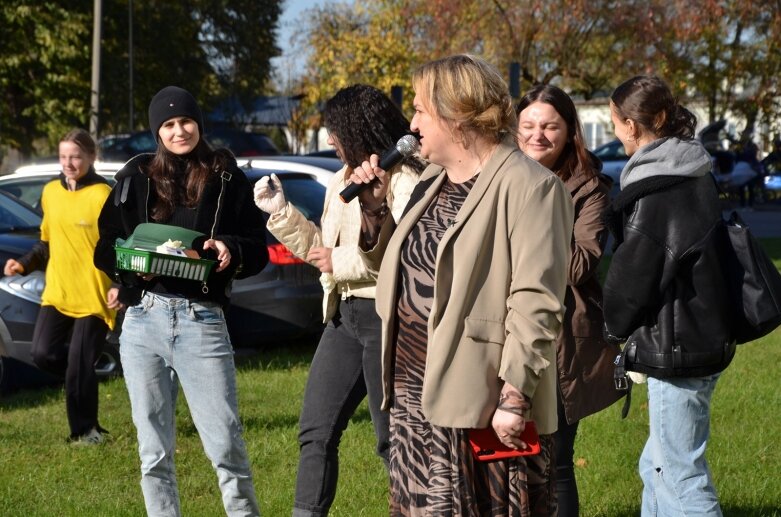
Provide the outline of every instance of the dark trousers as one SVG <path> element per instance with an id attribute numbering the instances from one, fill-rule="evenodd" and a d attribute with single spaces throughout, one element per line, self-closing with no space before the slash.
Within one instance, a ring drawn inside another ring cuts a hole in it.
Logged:
<path id="1" fill-rule="evenodd" d="M 94 427 L 98 429 L 98 383 L 94 367 L 105 342 L 108 326 L 102 319 L 94 316 L 75 318 L 64 315 L 52 306 L 41 306 L 34 331 L 32 346 L 32 359 L 40 369 L 65 378 L 66 409 L 72 438 L 85 434 Z"/>
<path id="2" fill-rule="evenodd" d="M 574 469 L 574 446 L 579 420 L 569 425 L 565 415 L 560 392 L 558 398 L 558 430 L 553 434 L 555 451 L 556 475 L 556 487 L 559 517 L 577 517 L 579 512 L 579 500 Z"/>
<path id="3" fill-rule="evenodd" d="M 338 475 L 338 448 L 342 434 L 360 403 L 368 395 L 369 408 L 377 439 L 377 453 L 388 467 L 389 439 L 389 413 L 380 410 L 382 399 L 381 356 L 381 321 L 376 313 L 374 299 L 349 298 L 340 303 L 340 314 L 332 319 L 326 326 L 310 367 L 299 424 L 300 456 L 297 475 L 294 516 L 326 516 L 335 497 Z"/>

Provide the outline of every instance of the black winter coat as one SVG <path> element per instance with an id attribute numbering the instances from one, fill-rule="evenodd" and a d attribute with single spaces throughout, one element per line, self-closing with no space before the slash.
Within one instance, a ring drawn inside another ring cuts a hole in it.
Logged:
<path id="1" fill-rule="evenodd" d="M 206 285 L 208 292 L 204 293 L 199 282 L 182 280 L 191 284 L 191 291 L 196 299 L 216 301 L 224 305 L 229 301 L 232 278 L 242 278 L 258 274 L 268 262 L 268 253 L 265 244 L 265 222 L 261 212 L 252 201 L 252 188 L 244 173 L 238 168 L 233 160 L 227 171 L 216 171 L 205 187 L 196 210 L 194 230 L 204 233 L 205 237 L 195 241 L 192 247 L 201 253 L 202 257 L 214 259 L 212 250 L 202 251 L 203 241 L 209 238 L 223 241 L 229 249 L 232 258 L 228 267 L 221 272 L 211 271 Z M 154 191 L 144 170 L 155 155 L 143 154 L 130 160 L 116 175 L 117 183 L 103 208 L 98 221 L 100 237 L 95 250 L 94 262 L 97 267 L 121 284 L 119 291 L 119 301 L 129 306 L 139 303 L 143 291 L 151 286 L 135 273 L 116 269 L 114 245 L 117 238 L 127 239 L 138 224 L 146 222 L 159 222 L 150 220 L 150 212 L 154 202 Z"/>
<path id="2" fill-rule="evenodd" d="M 705 376 L 721 371 L 731 362 L 735 352 L 735 343 L 730 340 L 729 323 L 730 317 L 726 284 L 719 257 L 721 216 L 716 187 L 709 173 L 701 177 L 655 176 L 631 184 L 616 197 L 607 213 L 608 225 L 616 240 L 615 250 L 603 289 L 606 330 L 610 335 L 625 339 L 626 369 L 644 373 L 656 378 Z"/>

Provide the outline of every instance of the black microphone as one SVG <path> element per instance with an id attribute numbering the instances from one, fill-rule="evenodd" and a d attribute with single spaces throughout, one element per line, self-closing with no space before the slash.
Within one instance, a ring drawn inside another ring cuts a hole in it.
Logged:
<path id="1" fill-rule="evenodd" d="M 378 166 L 387 172 L 405 158 L 417 152 L 420 144 L 415 136 L 408 134 L 399 139 L 395 146 L 385 151 L 381 157 Z M 341 199 L 344 203 L 348 203 L 354 199 L 360 192 L 372 183 L 368 183 L 351 183 L 342 190 L 339 195 Z"/>

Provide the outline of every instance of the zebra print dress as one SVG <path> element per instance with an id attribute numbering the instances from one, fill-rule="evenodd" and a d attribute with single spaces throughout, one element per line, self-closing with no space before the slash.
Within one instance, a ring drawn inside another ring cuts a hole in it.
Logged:
<path id="1" fill-rule="evenodd" d="M 475 181 L 476 176 L 463 184 L 455 184 L 447 180 L 406 240 L 401 257 L 401 277 L 397 316 L 397 337 L 394 349 L 394 388 L 391 424 L 390 474 L 391 480 L 390 516 L 430 516 L 445 517 L 554 515 L 556 507 L 552 476 L 550 436 L 541 437 L 544 446 L 542 455 L 529 458 L 528 463 L 522 458 L 493 462 L 473 462 L 466 429 L 433 426 L 424 417 L 421 406 L 423 377 L 427 351 L 427 324 L 434 295 L 434 267 L 438 245 L 445 231 L 452 223 Z"/>

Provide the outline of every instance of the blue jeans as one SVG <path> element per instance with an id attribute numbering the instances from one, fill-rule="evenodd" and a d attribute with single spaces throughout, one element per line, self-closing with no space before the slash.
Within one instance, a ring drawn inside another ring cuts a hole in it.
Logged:
<path id="1" fill-rule="evenodd" d="M 387 467 L 389 448 L 389 413 L 380 409 L 382 398 L 381 351 L 381 321 L 375 310 L 374 299 L 349 298 L 340 304 L 340 313 L 329 322 L 324 331 L 310 367 L 299 424 L 300 452 L 293 517 L 327 516 L 336 493 L 338 474 L 338 448 L 342 434 L 361 401 L 368 395 L 369 409 L 377 440 L 377 452 Z"/>
<path id="2" fill-rule="evenodd" d="M 710 404 L 719 374 L 704 377 L 659 379 L 648 377 L 648 390 L 650 425 L 650 434 L 639 462 L 639 471 L 644 484 L 641 515 L 645 517 L 656 516 L 671 517 L 718 516 L 722 515 L 708 465 L 705 456 L 710 424 Z"/>
<path id="3" fill-rule="evenodd" d="M 175 441 L 175 407 L 180 382 L 205 451 L 216 472 L 226 514 L 232 516 L 253 516 L 260 515 L 238 413 L 235 371 L 232 348 L 228 335 L 222 308 L 215 302 L 193 302 L 183 298 L 165 297 L 146 292 L 140 304 L 127 308 L 120 340 L 120 352 L 135 425 L 141 462 L 141 484 L 148 516 L 180 516 L 180 505 L 174 463 Z"/>

